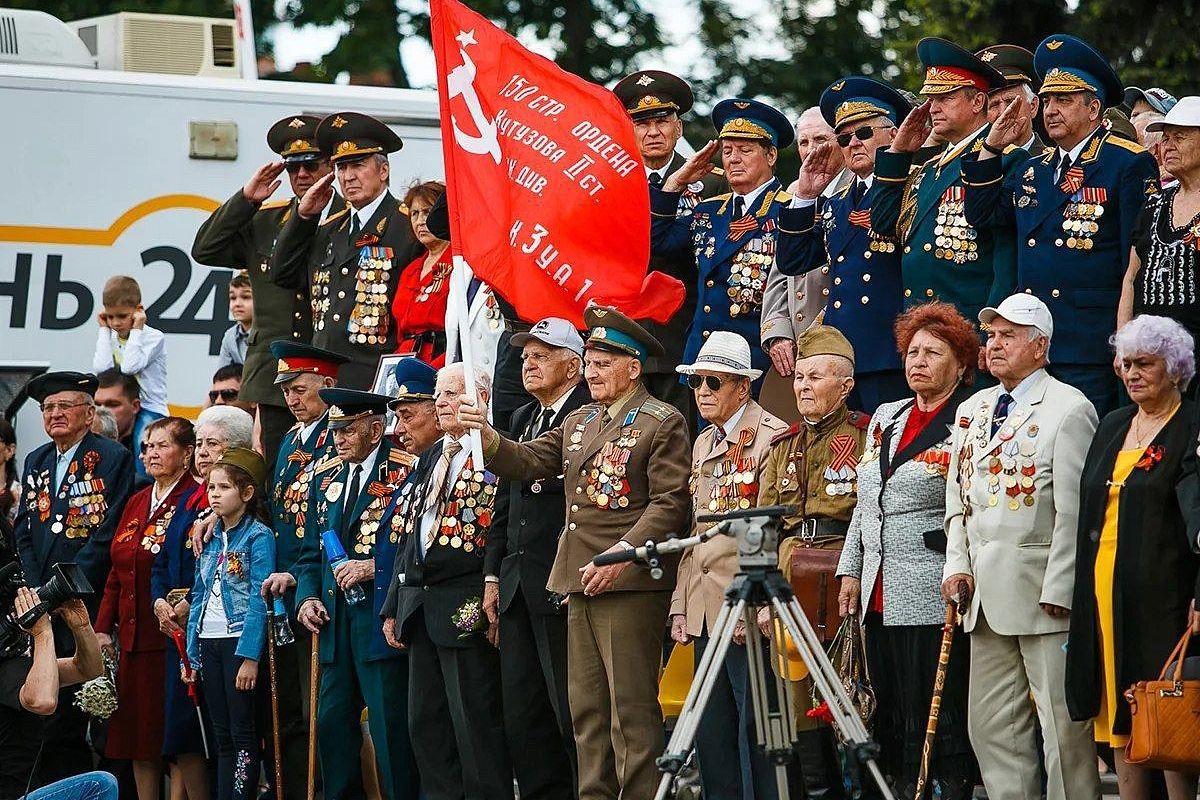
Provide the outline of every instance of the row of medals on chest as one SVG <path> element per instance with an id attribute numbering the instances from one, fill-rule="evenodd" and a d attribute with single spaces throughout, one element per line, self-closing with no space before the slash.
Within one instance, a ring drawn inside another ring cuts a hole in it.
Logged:
<path id="1" fill-rule="evenodd" d="M 356 280 L 356 302 L 347 326 L 349 342 L 357 344 L 382 344 L 386 342 L 390 310 L 390 277 L 391 261 L 365 252 L 361 258 Z"/>
<path id="2" fill-rule="evenodd" d="M 76 474 L 78 468 L 77 463 L 72 462 L 59 493 L 59 498 L 68 497 L 68 512 L 65 523 L 59 514 L 49 528 L 54 535 L 65 533 L 67 538 L 86 538 L 90 528 L 100 524 L 108 507 L 103 495 L 105 488 L 103 479 L 93 476 L 94 463 L 85 465 L 85 471 L 81 481 Z M 50 473 L 47 471 L 41 475 L 40 483 L 31 475 L 26 497 L 27 505 L 36 507 L 40 520 L 44 522 L 49 516 L 51 507 L 50 492 Z M 85 462 L 99 460 L 93 452 L 85 455 Z"/>
<path id="3" fill-rule="evenodd" d="M 727 296 L 731 299 L 730 316 L 735 317 L 753 314 L 762 303 L 764 290 L 769 270 L 774 261 L 774 240 L 768 236 L 750 241 L 735 257 L 731 267 Z"/>
<path id="4" fill-rule="evenodd" d="M 1040 428 L 1035 424 L 1028 425 L 1023 436 L 1019 436 L 1011 426 L 1004 424 L 998 432 L 999 443 L 989 454 L 985 463 L 987 476 L 988 507 L 996 507 L 1001 504 L 1001 491 L 1009 498 L 1007 503 L 1010 510 L 1017 510 L 1022 504 L 1030 508 L 1036 503 L 1034 499 L 1036 467 L 1034 457 L 1036 453 L 1036 439 Z"/>
<path id="5" fill-rule="evenodd" d="M 1098 221 L 1104 213 L 1104 206 L 1097 203 L 1071 202 L 1065 207 L 1062 228 L 1065 234 L 1069 234 L 1064 238 L 1055 239 L 1055 246 L 1073 249 L 1089 250 L 1094 248 L 1094 241 L 1091 237 L 1100 231 Z"/>
<path id="6" fill-rule="evenodd" d="M 596 506 L 603 508 L 626 508 L 629 504 L 629 483 L 626 479 L 627 464 L 631 455 L 631 448 L 635 445 L 642 431 L 635 429 L 625 430 L 615 441 L 607 441 L 592 461 L 592 468 L 587 472 L 586 495 Z M 576 430 L 572 435 L 570 440 L 573 445 L 581 444 L 583 434 L 581 430 Z"/>
<path id="7" fill-rule="evenodd" d="M 446 513 L 439 520 L 439 533 L 436 543 L 469 553 L 486 545 L 486 533 L 491 523 L 491 514 L 495 499 L 497 479 L 495 475 L 481 470 L 474 469 L 469 458 L 454 483 L 450 497 L 444 509 Z"/>
<path id="8" fill-rule="evenodd" d="M 935 257 L 961 264 L 978 259 L 978 232 L 969 225 L 965 217 L 965 202 L 960 199 L 943 199 L 939 207 L 935 221 L 934 233 L 935 237 L 934 243 L 937 248 L 934 252 Z"/>

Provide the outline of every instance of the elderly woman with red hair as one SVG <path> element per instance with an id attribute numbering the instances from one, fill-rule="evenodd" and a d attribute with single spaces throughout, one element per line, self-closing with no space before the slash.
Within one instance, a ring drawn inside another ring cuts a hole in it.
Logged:
<path id="1" fill-rule="evenodd" d="M 876 737 L 883 751 L 880 763 L 899 796 L 913 797 L 946 611 L 940 595 L 946 543 L 944 531 L 946 482 L 957 406 L 968 397 L 979 348 L 978 332 L 951 304 L 931 303 L 913 308 L 895 320 L 895 333 L 912 398 L 881 404 L 872 417 L 858 472 L 858 502 L 850 524 L 837 573 L 841 577 L 839 608 L 843 616 L 862 613 L 868 666 L 877 698 Z M 945 800 L 966 800 L 971 797 L 977 771 L 967 732 L 967 640 L 959 636 L 952 651 L 928 787 L 931 796 L 935 786 Z"/>

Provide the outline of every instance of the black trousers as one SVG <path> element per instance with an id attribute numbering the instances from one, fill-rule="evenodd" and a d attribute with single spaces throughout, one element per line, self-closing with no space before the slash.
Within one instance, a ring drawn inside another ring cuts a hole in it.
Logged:
<path id="1" fill-rule="evenodd" d="M 566 615 L 535 615 L 530 612 L 519 588 L 509 607 L 500 614 L 500 660 L 505 733 L 510 744 L 513 766 L 522 800 L 564 800 L 575 796 L 577 781 L 575 743 L 567 695 Z"/>
<path id="2" fill-rule="evenodd" d="M 274 474 L 276 458 L 283 439 L 286 434 L 296 422 L 295 418 L 285 406 L 259 404 L 258 409 L 262 440 L 269 476 Z"/>
<path id="3" fill-rule="evenodd" d="M 214 734 L 217 757 L 217 800 L 250 800 L 257 797 L 257 782 L 260 765 L 260 751 L 255 716 L 256 700 L 254 691 L 242 691 L 235 688 L 235 679 L 244 659 L 235 654 L 238 641 L 237 636 L 211 639 L 200 639 L 201 675 L 204 701 Z M 260 670 L 258 680 L 265 678 L 265 671 Z"/>
<path id="4" fill-rule="evenodd" d="M 424 793 L 428 800 L 513 800 L 513 782 L 502 720 L 499 657 L 496 650 L 479 635 L 465 648 L 441 648 L 430 639 L 423 620 L 418 611 L 409 646 L 409 731 Z"/>
<path id="5" fill-rule="evenodd" d="M 296 641 L 290 645 L 276 648 L 276 668 L 280 742 L 284 797 L 303 797 L 307 789 L 307 777 L 309 669 L 313 641 L 312 634 L 300 624 L 293 623 L 292 628 Z M 258 728 L 263 734 L 263 767 L 270 785 L 274 786 L 275 778 L 271 700 L 270 691 L 269 666 L 265 647 L 258 679 Z"/>

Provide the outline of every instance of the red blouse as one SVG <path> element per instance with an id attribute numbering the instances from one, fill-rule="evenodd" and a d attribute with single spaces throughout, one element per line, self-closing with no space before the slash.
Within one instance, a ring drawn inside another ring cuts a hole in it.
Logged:
<path id="1" fill-rule="evenodd" d="M 197 487 L 196 480 L 186 472 L 153 514 L 149 514 L 153 486 L 147 487 L 130 497 L 124 508 L 110 547 L 112 565 L 97 614 L 94 628 L 98 632 L 111 634 L 114 627 L 118 627 L 118 642 L 122 652 L 163 650 L 166 642 L 152 609 L 151 584 L 151 570 L 165 537 L 166 529 L 175 510 Z"/>
<path id="2" fill-rule="evenodd" d="M 452 261 L 451 248 L 446 246 L 427 276 L 423 276 L 425 255 L 420 256 L 408 265 L 401 274 L 392 304 L 392 315 L 395 321 L 398 340 L 397 353 L 413 353 L 423 361 L 435 367 L 443 366 L 445 357 L 445 322 Z M 437 343 L 431 334 L 437 334 Z"/>
<path id="3" fill-rule="evenodd" d="M 929 424 L 940 411 L 944 403 L 928 411 L 921 411 L 914 401 L 900 439 L 897 445 L 896 452 L 900 452 L 912 442 Z M 868 611 L 883 613 L 882 566 L 877 574 L 870 601 Z"/>

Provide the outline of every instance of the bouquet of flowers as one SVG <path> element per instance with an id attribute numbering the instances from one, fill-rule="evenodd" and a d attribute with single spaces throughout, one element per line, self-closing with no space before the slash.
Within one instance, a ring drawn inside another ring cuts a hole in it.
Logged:
<path id="1" fill-rule="evenodd" d="M 480 597 L 472 597 L 465 601 L 454 613 L 451 618 L 452 623 L 460 633 L 458 639 L 465 639 L 475 633 L 485 630 L 487 625 L 482 608 L 482 601 Z"/>

